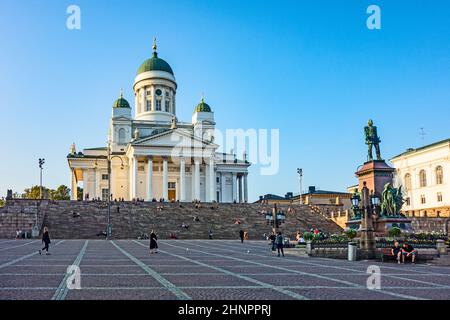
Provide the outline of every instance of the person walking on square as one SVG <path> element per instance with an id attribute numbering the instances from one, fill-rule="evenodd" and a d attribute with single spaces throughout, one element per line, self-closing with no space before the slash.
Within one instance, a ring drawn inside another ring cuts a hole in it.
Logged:
<path id="1" fill-rule="evenodd" d="M 158 250 L 157 237 L 154 231 L 152 229 L 150 236 L 150 252 L 151 254 L 156 253 L 158 253 Z"/>
<path id="2" fill-rule="evenodd" d="M 245 231 L 241 230 L 239 232 L 239 237 L 241 241 L 242 244 L 244 241 L 244 232 Z"/>
<path id="3" fill-rule="evenodd" d="M 284 248 L 283 241 L 283 237 L 281 232 L 278 232 L 278 235 L 276 237 L 276 242 L 278 253 L 278 257 L 280 257 L 280 251 L 281 253 L 284 258 L 284 253 L 283 246 Z"/>
<path id="4" fill-rule="evenodd" d="M 43 248 L 40 250 L 39 251 L 40 256 L 44 250 L 46 251 L 46 255 L 50 255 L 49 250 L 49 244 L 51 243 L 49 234 L 48 229 L 47 227 L 44 227 L 44 231 L 42 237 L 42 243 L 44 244 L 44 248 Z"/>

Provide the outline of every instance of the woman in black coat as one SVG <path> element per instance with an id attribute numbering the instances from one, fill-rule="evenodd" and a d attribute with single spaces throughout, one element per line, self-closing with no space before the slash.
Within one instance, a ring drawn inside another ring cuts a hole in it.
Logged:
<path id="1" fill-rule="evenodd" d="M 152 229 L 150 236 L 150 252 L 151 254 L 156 253 L 158 253 L 158 250 L 157 237 L 153 230 Z"/>
<path id="2" fill-rule="evenodd" d="M 46 255 L 50 255 L 49 250 L 49 244 L 51 243 L 49 234 L 48 229 L 47 227 L 44 227 L 44 231 L 42 237 L 42 242 L 44 245 L 44 249 L 43 247 L 40 251 L 39 249 L 39 254 L 41 255 L 43 250 L 46 250 Z"/>

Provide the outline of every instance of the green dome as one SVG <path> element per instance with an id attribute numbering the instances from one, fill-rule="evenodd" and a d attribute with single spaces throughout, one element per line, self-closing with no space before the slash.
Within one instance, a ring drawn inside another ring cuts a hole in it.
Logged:
<path id="1" fill-rule="evenodd" d="M 130 108 L 130 106 L 127 100 L 123 98 L 123 97 L 122 93 L 119 98 L 114 102 L 113 107 L 114 108 Z"/>
<path id="2" fill-rule="evenodd" d="M 194 112 L 212 112 L 210 106 L 206 103 L 205 103 L 203 98 L 202 97 L 201 101 L 196 107 Z"/>
<path id="3" fill-rule="evenodd" d="M 173 71 L 169 64 L 164 60 L 160 58 L 158 58 L 157 53 L 158 52 L 153 52 L 153 56 L 149 59 L 145 60 L 139 68 L 137 72 L 137 74 L 138 74 L 149 71 L 164 71 L 174 75 Z"/>

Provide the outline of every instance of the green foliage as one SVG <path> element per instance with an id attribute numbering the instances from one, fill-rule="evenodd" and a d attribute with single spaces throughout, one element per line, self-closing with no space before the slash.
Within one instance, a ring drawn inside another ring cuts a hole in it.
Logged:
<path id="1" fill-rule="evenodd" d="M 64 185 L 60 185 L 56 190 L 50 189 L 46 187 L 42 186 L 42 196 L 44 199 L 59 200 L 70 200 L 70 190 L 68 187 Z M 30 199 L 40 199 L 41 197 L 41 193 L 40 188 L 41 187 L 36 185 L 24 190 L 23 198 Z M 81 196 L 82 194 L 82 188 L 78 188 L 81 189 Z"/>
<path id="2" fill-rule="evenodd" d="M 0 199 L 0 208 L 4 206 L 5 204 L 5 200 L 4 199 Z"/>
<path id="3" fill-rule="evenodd" d="M 396 227 L 394 227 L 389 230 L 389 236 L 392 237 L 398 237 L 400 236 L 402 232 L 400 228 Z"/>
<path id="4" fill-rule="evenodd" d="M 357 231 L 353 229 L 350 228 L 345 231 L 345 235 L 351 240 L 353 240 L 357 235 Z"/>
<path id="5" fill-rule="evenodd" d="M 67 186 L 63 185 L 61 185 L 55 190 L 51 190 L 51 199 L 56 200 L 70 200 L 70 190 Z"/>
<path id="6" fill-rule="evenodd" d="M 314 234 L 313 234 L 309 232 L 305 232 L 303 235 L 304 240 L 307 241 L 312 241 L 314 238 Z"/>

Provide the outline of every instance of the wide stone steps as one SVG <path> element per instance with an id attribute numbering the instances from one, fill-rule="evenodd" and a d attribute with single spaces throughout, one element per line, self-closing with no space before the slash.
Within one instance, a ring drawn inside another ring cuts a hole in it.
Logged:
<path id="1" fill-rule="evenodd" d="M 214 239 L 236 239 L 241 229 L 248 232 L 250 239 L 262 239 L 264 234 L 270 234 L 272 228 L 266 224 L 265 215 L 260 211 L 264 210 L 269 211 L 271 207 L 259 204 L 221 204 L 203 203 L 201 208 L 197 208 L 191 203 L 164 203 L 140 202 L 136 204 L 129 202 L 113 202 L 111 206 L 111 220 L 113 237 L 119 239 L 135 239 L 142 233 L 149 234 L 153 229 L 161 239 L 167 239 L 172 232 L 180 239 L 208 239 L 209 230 L 212 230 Z M 40 210 L 43 217 L 42 226 L 48 226 L 52 238 L 70 239 L 81 238 L 92 239 L 97 238 L 97 234 L 106 230 L 108 213 L 107 204 L 102 202 L 64 201 L 47 201 L 40 204 Z M 288 206 L 280 206 L 286 214 L 286 223 L 281 226 L 283 233 L 294 239 L 296 231 L 304 231 L 317 227 L 326 232 L 333 233 L 342 231 L 340 227 L 330 220 L 320 215 L 315 214 L 308 206 L 293 206 L 295 212 L 287 213 Z M 161 212 L 156 209 L 159 205 L 165 206 Z M 188 229 L 181 228 L 182 224 L 190 225 Z M 241 222 L 240 226 L 234 223 L 237 219 Z M 198 222 L 193 221 L 195 216 L 199 218 Z M 75 212 L 80 217 L 72 217 Z"/>

